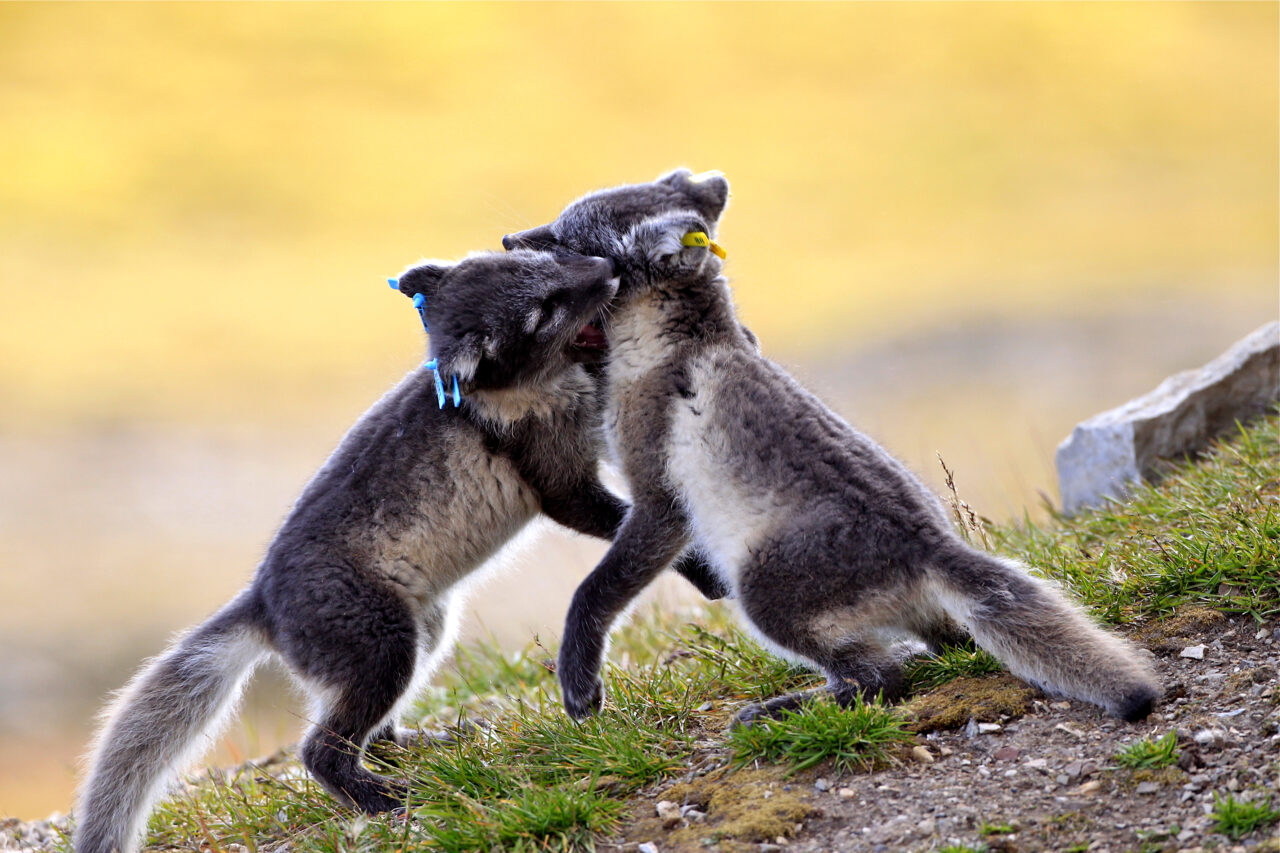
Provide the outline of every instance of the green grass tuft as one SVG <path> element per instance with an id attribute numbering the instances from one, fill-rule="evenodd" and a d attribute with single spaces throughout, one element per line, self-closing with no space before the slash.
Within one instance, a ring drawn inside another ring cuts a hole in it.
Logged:
<path id="1" fill-rule="evenodd" d="M 1236 800 L 1234 795 L 1228 794 L 1225 799 L 1215 794 L 1215 805 L 1211 815 L 1215 830 L 1228 836 L 1234 840 L 1238 840 L 1259 828 L 1269 826 L 1280 821 L 1280 811 L 1272 810 L 1269 796 L 1265 801 L 1255 802 Z"/>
<path id="2" fill-rule="evenodd" d="M 1115 759 L 1120 766 L 1132 769 L 1150 768 L 1154 769 L 1172 766 L 1179 757 L 1175 732 L 1170 732 L 1159 740 L 1143 739 L 1135 742 L 1116 752 Z"/>
<path id="3" fill-rule="evenodd" d="M 784 711 L 779 718 L 762 718 L 749 727 L 738 727 L 730 731 L 728 741 L 737 763 L 742 764 L 758 759 L 791 763 L 795 770 L 802 770 L 831 759 L 841 771 L 865 770 L 889 759 L 893 747 L 912 738 L 895 712 L 876 702 L 866 702 L 859 698 L 852 707 L 843 708 L 830 701 L 811 701 L 796 711 Z"/>
<path id="4" fill-rule="evenodd" d="M 992 655 L 975 647 L 971 642 L 966 646 L 944 647 L 937 656 L 917 658 L 908 662 L 904 668 L 904 676 L 911 692 L 934 688 L 960 677 L 975 677 L 1003 671 L 1004 667 Z"/>

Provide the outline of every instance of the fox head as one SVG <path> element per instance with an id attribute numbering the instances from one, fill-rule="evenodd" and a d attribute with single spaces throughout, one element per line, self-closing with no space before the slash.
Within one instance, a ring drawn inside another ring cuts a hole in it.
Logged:
<path id="1" fill-rule="evenodd" d="M 398 278 L 398 289 L 407 296 L 423 295 L 423 317 L 429 329 L 430 354 L 442 376 L 457 376 L 462 393 L 507 389 L 523 385 L 534 386 L 576 364 L 601 359 L 607 346 L 598 322 L 619 285 L 611 262 L 605 258 L 525 250 L 506 252 L 475 253 L 458 262 L 425 261 L 409 268 Z"/>
<path id="2" fill-rule="evenodd" d="M 659 281 L 670 281 L 703 274 L 710 264 L 719 269 L 713 242 L 718 223 L 729 199 L 729 183 L 720 173 L 696 174 L 681 168 L 650 183 L 626 185 L 590 193 L 573 202 L 552 223 L 503 237 L 503 245 L 508 249 L 538 249 L 607 257 L 615 261 L 623 292 Z"/>

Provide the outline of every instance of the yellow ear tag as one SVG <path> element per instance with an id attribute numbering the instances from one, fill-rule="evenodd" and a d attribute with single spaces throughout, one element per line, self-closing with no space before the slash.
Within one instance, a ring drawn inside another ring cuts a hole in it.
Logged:
<path id="1" fill-rule="evenodd" d="M 689 247 L 703 247 L 707 248 L 714 254 L 723 259 L 727 258 L 727 253 L 723 248 L 713 241 L 711 241 L 705 232 L 697 231 L 687 232 L 682 239 L 682 245 Z"/>

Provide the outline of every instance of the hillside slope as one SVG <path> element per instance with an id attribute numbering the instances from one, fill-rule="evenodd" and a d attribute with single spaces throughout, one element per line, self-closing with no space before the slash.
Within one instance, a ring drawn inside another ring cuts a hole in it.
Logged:
<path id="1" fill-rule="evenodd" d="M 640 618 L 618 634 L 607 679 L 610 700 L 604 714 L 579 726 L 560 711 L 549 650 L 537 645 L 511 658 L 484 647 L 465 648 L 418 708 L 423 728 L 453 730 L 454 744 L 382 752 L 387 771 L 408 775 L 413 785 L 410 818 L 363 818 L 337 807 L 302 771 L 290 753 L 194 779 L 160 809 L 151 822 L 147 845 L 159 849 L 336 851 L 416 848 L 451 850 L 660 850 L 1073 851 L 1278 850 L 1280 767 L 1280 628 L 1280 418 L 1270 416 L 1120 504 L 1070 519 L 990 531 L 957 500 L 956 512 L 967 534 L 1056 578 L 1099 616 L 1153 651 L 1169 692 L 1156 714 L 1136 726 L 1101 717 L 1091 706 L 1048 699 L 1005 674 L 982 652 L 959 647 L 911 668 L 914 696 L 895 708 L 872 703 L 846 712 L 820 702 L 789 719 L 730 734 L 724 728 L 738 704 L 818 680 L 771 657 L 738 631 L 724 606 Z M 0 847 L 66 850 L 65 821 L 0 826 Z"/>

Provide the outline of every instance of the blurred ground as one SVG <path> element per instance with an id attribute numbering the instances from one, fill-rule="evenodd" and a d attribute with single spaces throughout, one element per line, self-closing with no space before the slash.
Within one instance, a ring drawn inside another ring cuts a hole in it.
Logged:
<path id="1" fill-rule="evenodd" d="M 36 817 L 66 806 L 94 707 L 170 634 L 211 611 L 243 583 L 296 493 L 362 409 L 422 356 L 417 318 L 383 281 L 422 255 L 448 257 L 498 244 L 501 234 L 547 220 L 572 196 L 600 185 L 650 178 L 676 165 L 724 170 L 735 191 L 721 234 L 743 317 L 777 359 L 936 484 L 936 451 L 955 469 L 961 494 L 981 512 L 1005 518 L 1053 493 L 1052 449 L 1077 420 L 1148 390 L 1169 372 L 1200 364 L 1278 312 L 1277 6 L 1273 4 L 777 5 L 0 5 L 0 488 L 0 813 Z M 470 635 L 487 626 L 505 644 L 555 635 L 570 589 L 600 551 L 585 540 L 548 537 L 525 548 L 518 572 L 490 582 Z M 227 749 L 254 754 L 295 735 L 298 709 L 267 689 Z"/>

